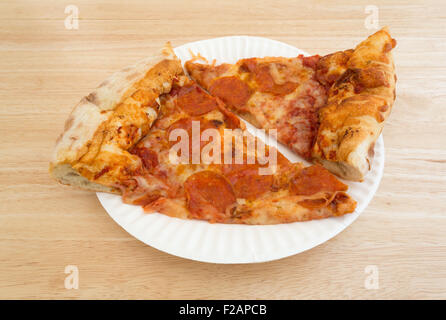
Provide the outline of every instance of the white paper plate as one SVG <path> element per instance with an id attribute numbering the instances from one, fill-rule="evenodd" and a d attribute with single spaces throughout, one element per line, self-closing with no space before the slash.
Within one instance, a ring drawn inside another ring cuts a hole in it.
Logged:
<path id="1" fill-rule="evenodd" d="M 375 146 L 375 156 L 371 170 L 362 183 L 346 182 L 349 186 L 349 194 L 358 202 L 356 212 L 340 217 L 304 222 L 276 225 L 259 226 L 212 224 L 201 221 L 176 219 L 157 213 L 150 214 L 144 213 L 141 207 L 123 204 L 120 196 L 103 193 L 96 194 L 104 208 L 115 221 L 128 232 L 141 241 L 162 251 L 181 257 L 205 262 L 220 263 L 249 263 L 270 261 L 299 253 L 312 248 L 332 238 L 352 223 L 367 206 L 377 189 L 383 173 L 384 163 L 384 144 L 381 136 Z M 176 54 L 184 62 L 191 58 L 190 52 L 199 53 L 210 61 L 216 59 L 218 63 L 224 62 L 233 63 L 242 58 L 272 56 L 284 56 L 291 57 L 306 53 L 287 44 L 265 38 L 241 36 L 219 38 L 189 43 L 175 49 Z M 280 144 L 278 149 L 292 161 L 302 161 Z M 249 125 L 249 130 L 256 134 L 254 127 Z"/>

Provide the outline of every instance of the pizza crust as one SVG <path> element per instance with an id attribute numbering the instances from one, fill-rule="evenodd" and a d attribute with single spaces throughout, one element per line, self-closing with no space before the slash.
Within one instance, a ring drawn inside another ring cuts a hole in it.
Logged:
<path id="1" fill-rule="evenodd" d="M 384 124 L 390 113 L 395 99 L 395 90 L 396 78 L 394 64 L 391 51 L 397 42 L 391 38 L 388 28 L 383 28 L 358 45 L 349 58 L 345 72 L 335 81 L 329 90 L 327 103 L 319 112 L 320 125 L 312 152 L 314 159 L 332 172 L 347 180 L 361 181 L 370 169 L 373 156 L 374 145 L 382 131 Z"/>
<path id="2" fill-rule="evenodd" d="M 145 59 L 112 75 L 90 94 L 82 99 L 75 107 L 66 121 L 63 133 L 58 137 L 49 170 L 51 175 L 60 183 L 96 191 L 121 193 L 114 185 L 125 175 L 125 171 L 136 169 L 140 163 L 139 158 L 126 151 L 135 144 L 141 137 L 147 133 L 157 116 L 158 109 L 157 98 L 162 94 L 170 91 L 173 79 L 184 72 L 179 60 L 175 55 L 171 46 L 168 42 L 160 54 Z"/>

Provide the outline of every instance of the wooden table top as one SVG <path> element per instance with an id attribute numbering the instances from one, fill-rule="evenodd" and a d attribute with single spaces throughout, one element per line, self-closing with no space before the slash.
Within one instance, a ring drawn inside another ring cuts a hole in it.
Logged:
<path id="1" fill-rule="evenodd" d="M 384 130 L 386 157 L 384 176 L 375 197 L 360 217 L 341 234 L 312 250 L 284 259 L 267 263 L 243 265 L 218 265 L 185 260 L 159 251 L 136 240 L 114 222 L 101 206 L 95 194 L 59 186 L 48 175 L 48 164 L 55 141 L 72 107 L 111 73 L 157 51 L 167 39 L 175 46 L 192 41 L 229 35 L 248 35 L 268 37 L 294 45 L 310 53 L 324 54 L 352 47 L 373 32 L 368 1 L 282 1 L 272 0 L 180 1 L 71 1 L 79 10 L 78 29 L 66 28 L 65 20 L 73 11 L 60 1 L 24 1 L 2 0 L 0 7 L 0 298 L 56 298 L 217 299 L 385 298 L 446 298 L 446 17 L 446 3 L 442 1 L 372 1 L 379 11 L 379 26 L 388 25 L 398 44 L 394 52 L 398 76 L 397 99 L 391 116 Z M 79 289 L 65 289 L 65 270 L 67 265 L 75 265 L 79 271 Z M 379 281 L 379 289 L 368 286 L 370 277 Z"/>

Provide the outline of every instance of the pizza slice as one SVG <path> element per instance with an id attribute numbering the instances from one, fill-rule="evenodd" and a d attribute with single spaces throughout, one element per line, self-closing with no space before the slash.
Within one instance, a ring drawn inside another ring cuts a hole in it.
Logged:
<path id="1" fill-rule="evenodd" d="M 66 129 L 57 143 L 55 157 L 50 166 L 51 173 L 60 182 L 97 191 L 114 192 L 122 195 L 124 202 L 141 206 L 148 212 L 156 211 L 170 216 L 187 219 L 199 219 L 211 222 L 253 224 L 271 224 L 310 220 L 343 215 L 354 211 L 356 203 L 346 192 L 348 187 L 320 165 L 305 168 L 302 164 L 292 164 L 274 148 L 267 146 L 247 133 L 243 124 L 233 113 L 228 110 L 223 102 L 207 93 L 182 73 L 181 66 L 170 48 L 166 48 L 162 56 L 140 65 L 143 71 L 133 78 L 133 69 L 126 69 L 125 74 L 111 78 L 126 79 L 118 87 L 112 79 L 104 84 L 109 88 L 105 91 L 96 91 L 76 107 L 67 122 Z"/>
<path id="2" fill-rule="evenodd" d="M 222 99 L 230 109 L 257 127 L 278 130 L 278 140 L 306 159 L 318 162 L 336 174 L 346 179 L 360 181 L 369 170 L 374 144 L 380 133 L 393 105 L 395 84 L 395 75 L 391 51 L 397 42 L 389 36 L 389 31 L 385 28 L 367 39 L 354 49 L 342 51 L 322 57 L 318 55 L 307 57 L 301 55 L 292 58 L 278 57 L 255 58 L 243 59 L 234 64 L 223 64 L 219 65 L 197 62 L 195 57 L 184 65 L 190 76 L 211 94 Z"/>
<path id="3" fill-rule="evenodd" d="M 225 64 L 217 65 L 199 63 L 195 59 L 186 62 L 185 67 L 190 76 L 211 94 L 223 100 L 232 111 L 257 127 L 267 129 L 278 129 L 278 140 L 289 147 L 298 154 L 308 160 L 311 158 L 311 149 L 318 126 L 317 110 L 326 104 L 327 97 L 326 88 L 316 80 L 316 65 L 320 57 L 316 56 L 306 57 L 300 55 L 294 58 L 274 57 L 241 59 L 235 64 Z"/>

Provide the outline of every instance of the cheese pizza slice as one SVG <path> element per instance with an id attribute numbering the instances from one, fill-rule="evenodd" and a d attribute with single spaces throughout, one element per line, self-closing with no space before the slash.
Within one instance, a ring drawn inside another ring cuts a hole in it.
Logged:
<path id="1" fill-rule="evenodd" d="M 316 161 L 343 178 L 351 180 L 361 180 L 370 168 L 373 147 L 391 110 L 394 98 L 395 76 L 391 51 L 395 44 L 385 27 L 352 50 L 341 51 L 322 57 L 317 55 L 306 57 L 301 55 L 292 58 L 278 57 L 255 58 L 243 59 L 234 64 L 223 64 L 219 65 L 197 62 L 197 57 L 185 63 L 189 75 L 211 94 L 223 100 L 231 110 L 259 128 L 278 129 L 278 140 L 306 159 Z"/>

